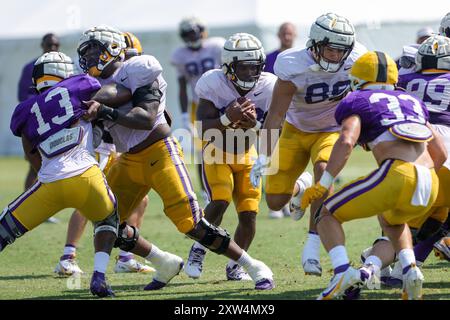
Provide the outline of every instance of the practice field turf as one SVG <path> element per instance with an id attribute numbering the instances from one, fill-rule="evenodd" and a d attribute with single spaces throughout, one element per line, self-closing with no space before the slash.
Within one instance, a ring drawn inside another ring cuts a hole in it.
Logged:
<path id="1" fill-rule="evenodd" d="M 247 299 L 255 300 L 268 299 L 315 299 L 326 286 L 331 276 L 331 264 L 322 248 L 322 265 L 325 273 L 320 278 L 304 275 L 300 263 L 300 256 L 307 233 L 307 219 L 295 222 L 288 218 L 273 220 L 268 218 L 267 206 L 263 200 L 257 222 L 257 233 L 249 252 L 254 257 L 263 261 L 273 269 L 276 285 L 276 289 L 266 292 L 253 290 L 253 282 L 238 282 L 226 281 L 225 268 L 227 261 L 225 257 L 209 253 L 206 258 L 202 277 L 195 281 L 187 277 L 183 272 L 172 280 L 169 285 L 160 291 L 152 292 L 143 291 L 143 287 L 151 281 L 151 274 L 113 274 L 114 258 L 118 253 L 115 248 L 108 270 L 108 277 L 118 299 Z M 55 215 L 62 222 L 58 224 L 45 223 L 24 236 L 0 253 L 0 299 L 94 299 L 89 292 L 89 281 L 93 266 L 92 228 L 89 224 L 78 249 L 78 261 L 80 266 L 86 273 L 79 281 L 54 276 L 53 270 L 62 252 L 65 240 L 67 224 L 72 210 L 66 210 Z M 150 201 L 141 232 L 144 237 L 152 241 L 161 249 L 170 251 L 186 259 L 191 245 L 192 241 L 177 231 L 162 211 L 162 203 L 154 192 L 150 192 Z M 19 157 L 0 159 L 0 207 L 4 207 L 21 193 L 27 168 L 26 162 Z M 450 299 L 450 290 L 449 263 L 431 256 L 422 270 L 425 276 L 424 299 Z M 370 245 L 380 233 L 376 218 L 354 221 L 344 225 L 347 236 L 347 246 L 350 258 L 355 265 L 359 265 L 359 257 L 362 250 Z M 341 177 L 343 183 L 367 173 L 376 166 L 371 154 L 356 150 Z M 400 299 L 400 289 L 380 289 L 382 290 L 363 291 L 362 299 Z M 222 225 L 232 234 L 236 226 L 237 217 L 233 206 L 227 211 Z M 193 179 L 197 184 L 197 177 L 193 174 Z"/>

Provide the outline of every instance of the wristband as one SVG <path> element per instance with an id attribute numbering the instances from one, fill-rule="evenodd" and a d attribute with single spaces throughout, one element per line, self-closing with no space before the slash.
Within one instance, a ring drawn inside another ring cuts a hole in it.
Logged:
<path id="1" fill-rule="evenodd" d="M 329 189 L 332 184 L 334 180 L 334 178 L 328 171 L 324 171 L 324 172 L 319 182 L 319 184 L 326 188 L 327 189 Z"/>
<path id="2" fill-rule="evenodd" d="M 119 115 L 118 111 L 115 109 L 102 105 L 99 110 L 97 114 L 97 115 L 99 119 L 103 119 L 115 122 L 118 119 Z"/>
<path id="3" fill-rule="evenodd" d="M 220 117 L 220 121 L 223 126 L 228 127 L 232 122 L 227 116 L 225 113 Z"/>

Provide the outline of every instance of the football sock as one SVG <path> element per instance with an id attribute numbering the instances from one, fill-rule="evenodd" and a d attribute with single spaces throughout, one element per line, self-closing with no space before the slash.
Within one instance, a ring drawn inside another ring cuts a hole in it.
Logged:
<path id="1" fill-rule="evenodd" d="M 99 251 L 101 252 L 96 252 L 94 258 L 94 271 L 96 271 L 105 274 L 106 272 L 107 266 L 109 262 L 110 256 L 105 252 L 103 252 Z"/>
<path id="2" fill-rule="evenodd" d="M 144 258 L 155 264 L 160 263 L 163 258 L 164 260 L 164 256 L 165 252 L 159 249 L 156 245 L 152 244 L 152 247 L 150 252 L 147 257 Z"/>
<path id="3" fill-rule="evenodd" d="M 68 255 L 72 256 L 75 255 L 76 251 L 76 246 L 75 246 L 71 244 L 66 244 L 63 251 L 63 255 L 66 256 L 70 256 Z"/>
<path id="4" fill-rule="evenodd" d="M 307 259 L 314 259 L 318 261 L 320 261 L 320 247 L 321 243 L 319 235 L 315 232 L 313 231 L 309 231 L 307 241 L 305 245 L 303 251 L 302 260 L 303 264 Z"/>
<path id="5" fill-rule="evenodd" d="M 341 245 L 340 245 L 333 248 L 329 251 L 329 254 L 332 265 L 335 272 L 335 274 L 342 272 L 343 272 L 347 269 L 349 265 L 349 261 L 345 247 Z"/>
<path id="6" fill-rule="evenodd" d="M 416 263 L 416 259 L 415 258 L 413 249 L 403 249 L 399 252 L 398 256 L 401 266 L 403 270 L 403 274 L 406 274 L 410 268 L 410 267 L 412 263 Z"/>
<path id="7" fill-rule="evenodd" d="M 441 237 L 440 231 L 436 233 L 436 234 L 432 236 L 425 240 L 421 241 L 414 246 L 414 254 L 415 256 L 417 261 L 424 262 L 431 252 L 432 252 L 434 243 L 438 241 Z"/>

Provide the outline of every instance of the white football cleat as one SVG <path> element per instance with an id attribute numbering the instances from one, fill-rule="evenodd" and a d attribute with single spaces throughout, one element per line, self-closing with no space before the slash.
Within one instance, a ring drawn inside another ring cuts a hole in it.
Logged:
<path id="1" fill-rule="evenodd" d="M 269 218 L 272 219 L 279 219 L 284 217 L 283 212 L 280 210 L 277 211 L 273 210 L 269 210 Z"/>
<path id="2" fill-rule="evenodd" d="M 329 300 L 337 298 L 341 298 L 344 294 L 346 290 L 353 286 L 357 286 L 359 287 L 362 281 L 360 271 L 350 267 L 346 271 L 337 274 L 332 277 L 328 286 L 319 296 L 316 300 Z"/>
<path id="3" fill-rule="evenodd" d="M 203 261 L 207 252 L 203 248 L 194 247 L 195 243 L 191 248 L 189 254 L 188 260 L 184 269 L 184 271 L 190 278 L 197 279 L 201 276 L 202 271 L 203 267 Z"/>
<path id="4" fill-rule="evenodd" d="M 380 272 L 380 279 L 381 283 L 391 286 L 396 286 L 391 283 L 390 283 L 392 276 L 391 277 L 392 269 L 390 265 L 386 267 L 381 269 Z M 362 251 L 360 258 L 362 263 L 364 264 L 366 259 L 369 257 L 372 249 L 372 247 L 368 247 Z"/>
<path id="5" fill-rule="evenodd" d="M 153 268 L 144 264 L 142 264 L 136 260 L 137 259 L 132 258 L 126 261 L 121 261 L 119 257 L 116 257 L 116 263 L 114 268 L 114 272 L 117 273 L 148 273 L 157 271 Z"/>
<path id="6" fill-rule="evenodd" d="M 412 263 L 410 268 L 407 273 L 403 277 L 403 285 L 402 300 L 422 300 L 422 289 L 424 277 L 418 266 L 416 264 Z"/>
<path id="7" fill-rule="evenodd" d="M 252 279 L 249 275 L 249 274 L 244 271 L 243 267 L 238 264 L 234 264 L 233 266 L 226 265 L 226 274 L 227 280 L 236 281 L 252 281 Z"/>
<path id="8" fill-rule="evenodd" d="M 152 282 L 145 287 L 144 290 L 158 290 L 166 286 L 170 280 L 176 276 L 183 269 L 184 263 L 182 258 L 168 252 L 163 253 L 165 256 L 163 260 L 158 262 L 153 262 L 154 267 L 155 265 L 156 273 L 153 278 Z"/>
<path id="9" fill-rule="evenodd" d="M 313 178 L 311 174 L 308 172 L 304 172 L 297 178 L 296 183 L 299 187 L 299 191 L 296 195 L 291 197 L 290 204 L 290 214 L 292 219 L 296 221 L 301 219 L 305 213 L 305 210 L 302 210 L 300 206 L 301 202 L 304 192 L 307 188 L 311 187 L 313 182 Z"/>
<path id="10" fill-rule="evenodd" d="M 248 274 L 252 279 L 255 283 L 255 290 L 272 290 L 275 286 L 273 279 L 273 274 L 270 268 L 261 261 L 255 259 L 253 265 L 247 269 Z"/>
<path id="11" fill-rule="evenodd" d="M 318 276 L 320 277 L 322 273 L 322 268 L 320 264 L 320 261 L 315 259 L 306 259 L 306 261 L 303 261 L 302 264 L 305 274 L 306 275 L 311 275 Z"/>
<path id="12" fill-rule="evenodd" d="M 74 255 L 70 258 L 60 260 L 54 270 L 54 272 L 58 274 L 60 276 L 71 276 L 75 274 L 82 274 L 84 273 L 80 268 L 77 263 L 75 259 L 75 255 Z"/>

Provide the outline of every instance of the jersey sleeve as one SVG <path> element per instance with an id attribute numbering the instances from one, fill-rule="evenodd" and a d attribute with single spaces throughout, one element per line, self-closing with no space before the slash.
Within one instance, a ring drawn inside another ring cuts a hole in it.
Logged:
<path id="1" fill-rule="evenodd" d="M 204 99 L 210 101 L 215 105 L 219 104 L 218 103 L 218 98 L 216 94 L 215 95 L 214 84 L 216 83 L 214 75 L 214 70 L 210 70 L 203 74 L 197 82 L 195 89 L 195 91 L 199 98 Z"/>
<path id="2" fill-rule="evenodd" d="M 356 104 L 357 97 L 355 93 L 351 93 L 345 97 L 338 105 L 335 112 L 335 117 L 336 121 L 340 126 L 344 120 L 349 117 L 353 115 L 357 114 L 355 106 Z"/>
<path id="3" fill-rule="evenodd" d="M 26 117 L 23 116 L 23 111 L 25 106 L 24 103 L 20 103 L 15 109 L 11 118 L 10 127 L 11 130 L 14 135 L 20 137 L 22 134 L 22 128 L 26 121 Z"/>
<path id="4" fill-rule="evenodd" d="M 101 86 L 98 80 L 88 75 L 80 75 L 79 78 L 78 83 L 77 83 L 79 95 L 77 96 L 81 99 L 79 100 L 85 101 L 90 100 L 93 94 L 98 91 L 101 87 Z"/>
<path id="5" fill-rule="evenodd" d="M 298 69 L 299 67 L 298 61 L 293 57 L 288 55 L 283 55 L 283 53 L 279 54 L 274 64 L 274 71 L 276 76 L 282 80 L 287 81 L 291 81 L 294 77 L 295 75 L 290 71 L 293 70 Z"/>
<path id="6" fill-rule="evenodd" d="M 143 56 L 138 56 L 131 59 L 129 64 L 127 65 L 126 74 L 129 78 L 130 89 L 133 94 L 137 89 L 143 86 L 148 85 L 154 82 L 162 73 L 163 69 L 161 65 L 158 60 L 154 57 L 149 55 L 141 55 Z"/>

